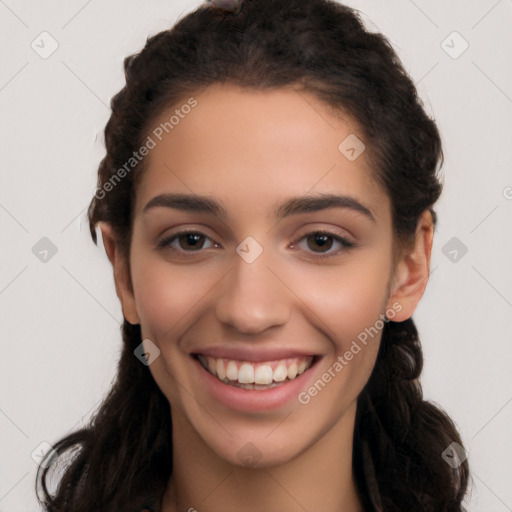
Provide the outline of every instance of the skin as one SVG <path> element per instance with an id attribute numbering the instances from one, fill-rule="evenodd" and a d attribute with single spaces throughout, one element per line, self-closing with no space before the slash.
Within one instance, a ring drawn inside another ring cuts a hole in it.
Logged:
<path id="1" fill-rule="evenodd" d="M 109 224 L 101 224 L 104 245 L 114 269 L 116 288 L 125 318 L 132 324 L 141 324 L 143 339 L 150 339 L 162 352 L 148 368 L 171 405 L 173 429 L 173 472 L 162 505 L 162 511 L 293 511 L 353 512 L 363 510 L 356 490 L 351 465 L 356 401 L 375 364 L 381 337 L 380 330 L 306 406 L 295 400 L 274 411 L 251 413 L 230 409 L 212 399 L 194 377 L 190 350 L 204 347 L 247 343 L 262 347 L 277 346 L 302 349 L 323 357 L 311 371 L 307 387 L 320 378 L 350 347 L 353 340 L 391 309 L 397 322 L 411 317 L 428 282 L 433 233 L 432 217 L 426 210 L 419 220 L 414 247 L 393 259 L 395 244 L 391 221 L 391 202 L 384 191 L 371 178 L 365 153 L 351 162 L 337 148 L 350 133 L 362 136 L 351 119 L 337 117 L 313 95 L 282 89 L 259 93 L 224 84 L 211 86 L 195 97 L 199 104 L 150 153 L 147 168 L 137 189 L 129 267 L 115 243 Z M 350 209 L 336 207 L 278 219 L 266 216 L 269 207 L 292 196 L 334 193 L 353 196 L 371 210 L 376 222 Z M 222 201 L 229 213 L 225 221 L 205 213 L 192 213 L 164 207 L 141 211 L 151 198 L 165 192 L 195 193 Z M 185 238 L 175 239 L 171 248 L 156 249 L 158 241 L 188 228 L 204 233 L 195 252 Z M 249 265 L 234 249 L 250 235 L 263 247 L 263 253 Z M 357 245 L 347 250 L 332 238 L 324 249 L 315 243 L 315 236 L 303 236 L 320 229 L 344 236 Z M 250 441 L 262 456 L 253 467 L 245 467 L 236 453 Z M 172 108 L 153 124 L 168 119 Z M 330 258 L 318 258 L 324 251 L 335 255 Z"/>

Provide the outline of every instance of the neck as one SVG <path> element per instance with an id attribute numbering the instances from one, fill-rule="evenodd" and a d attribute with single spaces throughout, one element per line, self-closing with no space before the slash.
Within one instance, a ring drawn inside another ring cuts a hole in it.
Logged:
<path id="1" fill-rule="evenodd" d="M 173 470 L 161 507 L 161 512 L 212 512 L 220 510 L 224 512 L 255 511 L 265 510 L 269 512 L 288 511 L 320 510 L 324 512 L 362 512 L 363 508 L 357 492 L 352 470 L 352 448 L 356 406 L 355 401 L 345 412 L 344 416 L 334 427 L 292 460 L 278 466 L 262 468 L 250 468 L 234 465 L 218 457 L 183 417 L 173 412 Z"/>

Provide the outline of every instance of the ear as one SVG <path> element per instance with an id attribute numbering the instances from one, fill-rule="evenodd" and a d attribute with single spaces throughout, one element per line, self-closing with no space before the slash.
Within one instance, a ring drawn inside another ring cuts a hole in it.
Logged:
<path id="1" fill-rule="evenodd" d="M 129 270 L 128 266 L 119 249 L 116 242 L 111 225 L 104 222 L 99 223 L 102 235 L 103 243 L 109 259 L 113 267 L 116 293 L 121 303 L 123 315 L 126 320 L 131 324 L 135 325 L 140 323 L 139 317 L 136 308 Z"/>
<path id="2" fill-rule="evenodd" d="M 432 216 L 429 210 L 424 210 L 418 222 L 413 247 L 401 254 L 395 268 L 388 301 L 387 309 L 391 309 L 393 304 L 398 302 L 402 309 L 392 308 L 397 312 L 392 320 L 398 322 L 406 320 L 412 316 L 426 288 L 430 272 L 430 264 L 434 230 L 434 226 Z"/>

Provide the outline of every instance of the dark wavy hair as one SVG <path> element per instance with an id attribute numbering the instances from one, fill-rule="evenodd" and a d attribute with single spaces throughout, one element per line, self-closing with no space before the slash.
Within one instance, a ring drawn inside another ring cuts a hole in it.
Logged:
<path id="1" fill-rule="evenodd" d="M 91 236 L 97 244 L 96 225 L 101 221 L 111 225 L 119 247 L 128 264 L 135 193 L 146 163 L 144 159 L 106 193 L 98 193 L 143 144 L 156 118 L 164 111 L 212 84 L 229 82 L 250 90 L 267 91 L 283 87 L 312 93 L 335 112 L 356 121 L 364 138 L 374 177 L 390 197 L 395 241 L 406 246 L 412 243 L 420 214 L 428 208 L 436 225 L 434 206 L 443 189 L 437 173 L 444 162 L 441 141 L 436 124 L 425 112 L 414 85 L 388 40 L 381 34 L 367 31 L 357 11 L 332 0 L 244 0 L 236 13 L 204 5 L 180 19 L 173 27 L 148 38 L 143 50 L 124 59 L 126 85 L 111 100 L 112 113 L 105 129 L 106 154 L 98 167 L 98 189 L 88 209 Z M 442 459 L 442 452 L 453 442 L 463 445 L 453 421 L 437 406 L 424 400 L 419 379 L 423 363 L 421 345 L 414 322 L 411 318 L 402 322 L 386 322 L 377 359 L 371 377 L 358 398 L 354 437 L 353 471 L 366 512 L 399 512 L 410 511 L 461 512 L 469 476 L 467 460 L 454 469 Z M 123 347 L 115 382 L 88 425 L 62 438 L 53 447 L 58 455 L 42 462 L 36 477 L 36 495 L 46 511 L 73 512 L 134 511 L 146 507 L 157 512 L 172 471 L 172 429 L 170 405 L 147 368 L 132 353 L 142 340 L 140 326 L 123 321 L 122 329 Z M 56 472 L 61 461 L 68 462 L 52 495 L 45 480 Z M 45 494 L 41 500 L 37 484 Z"/>

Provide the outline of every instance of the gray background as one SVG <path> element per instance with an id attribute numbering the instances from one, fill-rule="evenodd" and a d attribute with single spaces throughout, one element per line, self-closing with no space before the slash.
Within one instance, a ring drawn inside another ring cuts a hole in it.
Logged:
<path id="1" fill-rule="evenodd" d="M 195 0 L 104 1 L 96 0 L 40 1 L 0 0 L 0 121 L 1 167 L 0 204 L 1 241 L 0 262 L 0 333 L 3 355 L 0 359 L 0 512 L 38 511 L 34 490 L 37 454 L 43 441 L 50 445 L 85 422 L 110 387 L 121 348 L 120 327 L 122 315 L 114 287 L 111 269 L 101 244 L 95 248 L 89 234 L 84 211 L 95 190 L 96 169 L 104 153 L 102 130 L 109 116 L 109 100 L 123 85 L 122 58 L 142 48 L 148 36 L 172 25 L 178 17 L 201 4 Z M 512 70 L 512 0 L 453 1 L 437 0 L 348 1 L 363 13 L 370 29 L 381 31 L 389 38 L 416 83 L 427 110 L 436 118 L 442 134 L 446 159 L 443 169 L 445 191 L 437 206 L 439 221 L 433 249 L 431 281 L 414 317 L 424 346 L 425 364 L 422 379 L 425 397 L 440 404 L 456 422 L 468 451 L 473 476 L 468 511 L 512 511 L 512 441 L 509 434 L 512 421 L 511 333 L 512 305 L 512 245 L 510 223 L 512 216 Z M 46 30 L 59 45 L 53 54 L 43 59 L 39 53 L 52 49 L 50 36 L 39 36 Z M 41 253 L 50 246 L 47 237 L 57 252 Z"/>

